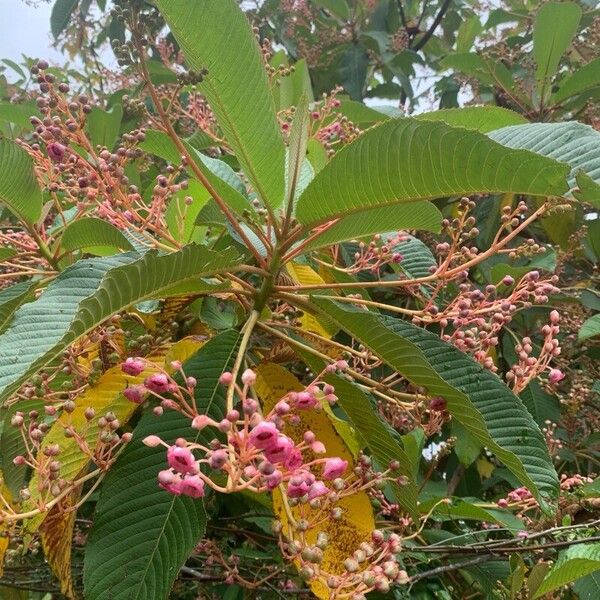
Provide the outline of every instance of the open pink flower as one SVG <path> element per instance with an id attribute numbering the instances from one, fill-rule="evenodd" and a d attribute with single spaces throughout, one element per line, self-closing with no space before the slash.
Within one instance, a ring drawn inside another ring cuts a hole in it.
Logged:
<path id="1" fill-rule="evenodd" d="M 318 405 L 318 400 L 314 395 L 307 391 L 298 392 L 295 404 L 298 409 L 303 410 L 307 410 L 313 408 Z"/>
<path id="2" fill-rule="evenodd" d="M 145 367 L 144 361 L 140 358 L 128 357 L 121 365 L 122 371 L 127 374 L 133 376 L 137 376 L 142 373 Z"/>
<path id="3" fill-rule="evenodd" d="M 266 458 L 272 463 L 284 463 L 288 458 L 290 454 L 294 449 L 294 443 L 287 436 L 279 435 L 276 439 L 274 444 L 267 448 L 265 452 Z"/>
<path id="4" fill-rule="evenodd" d="M 330 480 L 335 479 L 339 477 L 344 473 L 348 466 L 348 462 L 338 457 L 327 458 L 324 464 L 323 471 L 323 478 Z"/>
<path id="5" fill-rule="evenodd" d="M 195 498 L 202 498 L 205 494 L 204 485 L 205 487 L 204 481 L 197 475 L 191 475 L 184 478 L 180 485 L 181 494 Z"/>
<path id="6" fill-rule="evenodd" d="M 306 481 L 302 480 L 294 483 L 293 481 L 288 482 L 287 491 L 288 497 L 293 498 L 299 498 L 305 495 L 309 492 L 311 486 Z"/>
<path id="7" fill-rule="evenodd" d="M 280 433 L 274 423 L 267 421 L 262 421 L 253 428 L 249 435 L 249 440 L 252 445 L 260 449 L 266 449 L 274 446 Z"/>
<path id="8" fill-rule="evenodd" d="M 62 144 L 57 142 L 53 142 L 49 144 L 48 143 L 47 148 L 48 156 L 54 161 L 58 162 L 62 161 L 66 151 L 66 147 Z"/>
<path id="9" fill-rule="evenodd" d="M 194 457 L 192 453 L 189 449 L 176 446 L 171 446 L 167 451 L 167 460 L 170 467 L 179 472 L 184 474 L 191 473 L 197 473 L 197 465 Z"/>

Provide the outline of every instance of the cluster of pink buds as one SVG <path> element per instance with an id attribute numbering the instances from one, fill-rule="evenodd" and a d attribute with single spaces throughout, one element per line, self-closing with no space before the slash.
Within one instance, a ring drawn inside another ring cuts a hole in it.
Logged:
<path id="1" fill-rule="evenodd" d="M 338 457 L 314 458 L 327 452 L 324 444 L 318 440 L 312 431 L 305 431 L 301 442 L 297 443 L 284 432 L 287 423 L 294 425 L 300 422 L 299 412 L 320 409 L 322 400 L 333 405 L 337 400 L 333 386 L 320 380 L 323 374 L 345 368 L 346 363 L 341 361 L 329 367 L 301 392 L 291 391 L 278 401 L 267 415 L 261 415 L 259 404 L 251 394 L 257 376 L 250 368 L 241 375 L 241 386 L 234 382 L 231 372 L 222 373 L 220 383 L 225 386 L 234 386 L 240 400 L 237 408 L 231 408 L 220 422 L 197 412 L 194 397 L 195 379 L 184 376 L 185 385 L 181 386 L 165 372 L 161 371 L 149 375 L 141 385 L 131 387 L 126 395 L 134 402 L 140 401 L 147 393 L 162 400 L 155 412 L 160 415 L 165 408 L 177 410 L 190 418 L 192 427 L 199 430 L 210 426 L 226 435 L 226 441 L 213 440 L 208 446 L 179 439 L 171 447 L 156 436 L 148 436 L 144 442 L 150 446 L 164 445 L 167 449 L 167 461 L 170 468 L 160 473 L 159 484 L 172 493 L 199 497 L 204 494 L 205 484 L 220 492 L 247 490 L 261 492 L 283 486 L 289 498 L 305 498 L 311 501 L 331 493 L 325 481 L 333 481 L 343 476 L 348 467 L 348 462 Z M 121 367 L 129 374 L 140 374 L 147 365 L 142 359 L 130 358 Z M 207 476 L 202 468 L 227 474 L 227 486 L 220 486 Z M 173 368 L 181 372 L 181 364 L 173 364 Z M 195 452 L 202 456 L 198 459 Z"/>
<path id="2" fill-rule="evenodd" d="M 534 379 L 548 369 L 549 373 L 548 382 L 554 386 L 564 378 L 564 374 L 558 369 L 550 367 L 550 362 L 561 354 L 559 340 L 555 337 L 559 332 L 560 314 L 554 309 L 550 314 L 550 323 L 543 326 L 541 332 L 544 337 L 541 349 L 537 357 L 532 355 L 533 347 L 531 339 L 526 337 L 514 348 L 520 361 L 506 374 L 506 378 L 511 385 L 516 394 L 524 389 L 530 381 Z"/>
<path id="3" fill-rule="evenodd" d="M 399 232 L 388 239 L 383 240 L 381 235 L 375 235 L 369 243 L 359 242 L 358 249 L 354 255 L 354 262 L 343 271 L 353 274 L 363 271 L 369 271 L 374 274 L 378 275 L 385 266 L 399 264 L 403 259 L 403 255 L 395 248 L 408 237 L 403 232 Z"/>
<path id="4" fill-rule="evenodd" d="M 518 512 L 518 514 L 523 514 L 529 510 L 538 507 L 538 502 L 527 488 L 523 487 L 519 487 L 508 493 L 506 497 L 499 499 L 497 502 L 498 507 L 503 508 L 509 508 Z"/>

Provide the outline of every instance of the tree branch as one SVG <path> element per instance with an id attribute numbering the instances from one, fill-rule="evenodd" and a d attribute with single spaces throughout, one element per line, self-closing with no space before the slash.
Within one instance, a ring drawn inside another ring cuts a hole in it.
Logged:
<path id="1" fill-rule="evenodd" d="M 444 2 L 430 27 L 427 31 L 419 41 L 413 48 L 416 51 L 418 51 L 424 47 L 425 45 L 433 35 L 435 31 L 441 22 L 450 5 L 453 0 L 444 0 Z"/>

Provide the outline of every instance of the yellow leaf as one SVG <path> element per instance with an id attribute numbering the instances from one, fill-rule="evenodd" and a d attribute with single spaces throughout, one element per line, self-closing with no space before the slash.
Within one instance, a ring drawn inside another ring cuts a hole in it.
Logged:
<path id="1" fill-rule="evenodd" d="M 323 284 L 324 280 L 310 266 L 296 263 L 288 263 L 286 267 L 289 274 L 296 283 L 302 285 L 314 285 Z M 306 330 L 311 331 L 329 339 L 337 332 L 337 328 L 320 317 L 316 317 L 313 315 L 305 312 L 300 319 L 301 327 Z"/>
<path id="2" fill-rule="evenodd" d="M 71 569 L 71 556 L 73 532 L 77 510 L 73 508 L 79 500 L 81 495 L 81 488 L 78 488 L 66 497 L 58 504 L 54 505 L 47 515 L 40 529 L 42 547 L 48 563 L 60 583 L 62 594 L 71 599 L 75 598 Z"/>
<path id="3" fill-rule="evenodd" d="M 326 519 L 318 529 L 309 529 L 306 533 L 307 544 L 315 544 L 319 530 L 327 533 L 329 540 L 321 566 L 324 572 L 341 575 L 344 571 L 343 561 L 352 555 L 362 542 L 369 541 L 375 526 L 373 510 L 368 496 L 364 491 L 342 499 L 338 504 L 345 511 L 341 520 Z M 342 439 L 337 433 L 325 411 L 312 411 L 301 412 L 301 422 L 295 426 L 286 425 L 286 434 L 299 443 L 305 430 L 310 429 L 326 447 L 326 452 L 323 456 L 337 456 L 346 460 L 351 466 L 355 464 L 354 458 Z M 269 411 L 279 399 L 289 392 L 302 390 L 304 386 L 290 373 L 281 366 L 270 363 L 262 363 L 257 370 L 257 380 L 255 388 L 262 401 L 265 412 Z M 273 493 L 273 509 L 283 524 L 283 531 L 288 530 L 288 520 L 280 491 L 276 489 Z M 310 588 L 316 596 L 324 600 L 329 599 L 329 591 L 325 584 L 319 581 L 313 581 Z M 314 510 L 305 505 L 302 507 L 305 519 L 307 510 L 309 515 Z M 298 518 L 300 508 L 291 508 L 294 517 Z"/>
<path id="4" fill-rule="evenodd" d="M 0 523 L 0 577 L 2 577 L 4 569 L 4 563 L 5 555 L 9 545 L 10 539 L 8 535 L 8 531 L 7 522 Z M 4 499 L 9 505 L 13 506 L 12 497 L 10 491 L 5 485 L 2 475 L 0 473 L 0 493 Z"/>
<path id="5" fill-rule="evenodd" d="M 57 458 L 61 464 L 59 476 L 69 482 L 74 480 L 89 462 L 89 456 L 83 453 L 75 438 L 66 438 L 64 432 L 66 427 L 73 427 L 76 432 L 84 437 L 89 447 L 94 448 L 98 438 L 99 430 L 97 418 L 108 412 L 113 412 L 121 423 L 127 422 L 138 406 L 127 399 L 121 394 L 126 387 L 140 383 L 154 370 L 150 366 L 138 376 L 134 377 L 124 373 L 118 365 L 107 370 L 94 385 L 85 390 L 76 400 L 76 408 L 71 414 L 63 413 L 53 424 L 45 437 L 37 459 L 44 459 L 43 449 L 52 444 L 58 444 L 61 452 Z M 169 372 L 171 360 L 183 361 L 196 352 L 203 342 L 194 338 L 187 337 L 171 345 L 167 346 L 147 359 L 163 366 Z M 31 497 L 27 504 L 34 509 L 42 498 L 37 472 L 33 473 L 29 486 Z M 28 521 L 27 527 L 29 531 L 36 531 L 46 515 L 42 514 Z M 89 406 L 96 411 L 96 418 L 88 422 L 84 413 Z"/>
<path id="6" fill-rule="evenodd" d="M 476 462 L 476 466 L 477 470 L 481 477 L 485 479 L 490 478 L 492 474 L 496 467 L 493 463 L 484 458 L 479 458 Z"/>

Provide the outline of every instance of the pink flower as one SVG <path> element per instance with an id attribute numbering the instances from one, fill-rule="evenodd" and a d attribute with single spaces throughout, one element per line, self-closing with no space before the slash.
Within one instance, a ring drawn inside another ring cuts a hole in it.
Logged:
<path id="1" fill-rule="evenodd" d="M 122 371 L 127 374 L 133 376 L 137 376 L 142 373 L 145 367 L 144 361 L 140 358 L 128 357 L 121 365 Z"/>
<path id="2" fill-rule="evenodd" d="M 219 383 L 223 385 L 229 385 L 231 384 L 233 380 L 233 376 L 231 372 L 223 372 L 219 379 Z"/>
<path id="3" fill-rule="evenodd" d="M 311 449 L 314 453 L 319 454 L 325 453 L 326 451 L 325 445 L 321 442 L 317 440 L 311 443 L 310 446 Z"/>
<path id="4" fill-rule="evenodd" d="M 296 482 L 292 481 L 288 482 L 287 491 L 287 495 L 291 498 L 299 498 L 305 495 L 309 492 L 311 486 L 304 480 Z"/>
<path id="5" fill-rule="evenodd" d="M 326 495 L 330 492 L 329 488 L 321 481 L 315 481 L 310 487 L 308 492 L 308 496 L 309 500 L 312 500 L 319 497 Z"/>
<path id="6" fill-rule="evenodd" d="M 181 488 L 182 480 L 179 475 L 174 473 L 170 470 L 164 470 L 159 472 L 158 478 L 160 487 L 165 490 L 172 494 L 177 495 L 181 495 Z"/>
<path id="7" fill-rule="evenodd" d="M 314 395 L 307 391 L 304 391 L 297 394 L 296 402 L 295 403 L 297 408 L 301 410 L 307 410 L 313 408 L 318 405 L 318 400 Z"/>
<path id="8" fill-rule="evenodd" d="M 292 471 L 294 471 L 300 467 L 301 467 L 304 461 L 303 460 L 301 452 L 297 448 L 293 448 L 289 453 L 287 457 L 284 462 L 286 468 Z"/>
<path id="9" fill-rule="evenodd" d="M 550 383 L 554 385 L 555 384 L 559 382 L 565 378 L 565 375 L 561 370 L 552 368 L 550 371 L 548 379 Z"/>
<path id="10" fill-rule="evenodd" d="M 441 397 L 434 397 L 430 400 L 429 407 L 430 410 L 436 412 L 443 412 L 446 408 L 447 404 L 445 399 Z"/>
<path id="11" fill-rule="evenodd" d="M 154 435 L 150 435 L 145 437 L 142 441 L 143 443 L 149 447 L 156 447 L 162 444 L 162 440 L 158 436 Z"/>
<path id="12" fill-rule="evenodd" d="M 123 392 L 123 395 L 129 400 L 137 404 L 141 404 L 144 400 L 145 395 L 147 390 L 143 385 L 137 384 L 126 388 Z"/>
<path id="13" fill-rule="evenodd" d="M 214 421 L 206 415 L 197 415 L 192 421 L 191 426 L 192 428 L 200 430 L 202 429 Z"/>
<path id="14" fill-rule="evenodd" d="M 255 372 L 250 369 L 246 369 L 242 374 L 241 379 L 243 384 L 249 386 L 253 386 L 256 381 L 256 376 Z"/>
<path id="15" fill-rule="evenodd" d="M 324 464 L 323 471 L 323 478 L 330 480 L 335 479 L 339 477 L 344 473 L 348 466 L 348 462 L 338 457 L 327 458 Z"/>
<path id="16" fill-rule="evenodd" d="M 268 476 L 266 478 L 267 487 L 271 490 L 276 488 L 280 484 L 282 480 L 282 474 L 280 470 L 276 470 Z"/>
<path id="17" fill-rule="evenodd" d="M 508 501 L 504 498 L 497 500 L 497 506 L 501 508 L 506 508 L 508 505 Z"/>
<path id="18" fill-rule="evenodd" d="M 249 440 L 252 445 L 260 449 L 266 449 L 275 445 L 279 434 L 278 430 L 274 423 L 266 421 L 262 421 L 252 429 L 249 435 Z"/>
<path id="19" fill-rule="evenodd" d="M 167 460 L 170 467 L 183 474 L 190 473 L 195 473 L 198 471 L 195 459 L 192 453 L 189 449 L 176 446 L 171 446 L 167 451 Z"/>
<path id="20" fill-rule="evenodd" d="M 53 161 L 60 162 L 63 158 L 66 152 L 66 148 L 64 145 L 57 142 L 53 142 L 49 144 L 48 143 L 47 148 L 48 155 Z"/>
<path id="21" fill-rule="evenodd" d="M 228 456 L 225 450 L 220 449 L 213 452 L 208 460 L 209 466 L 213 469 L 218 470 L 222 469 L 228 460 Z"/>
<path id="22" fill-rule="evenodd" d="M 151 391 L 158 394 L 161 394 L 169 391 L 170 386 L 168 376 L 163 373 L 155 373 L 146 378 L 144 382 L 145 386 Z"/>
<path id="23" fill-rule="evenodd" d="M 205 494 L 204 485 L 204 481 L 197 475 L 192 475 L 184 478 L 179 487 L 181 494 L 195 498 L 202 498 Z"/>
<path id="24" fill-rule="evenodd" d="M 293 441 L 288 438 L 284 435 L 279 435 L 274 444 L 265 451 L 266 458 L 272 463 L 284 463 L 288 458 L 291 452 L 295 449 Z"/>

